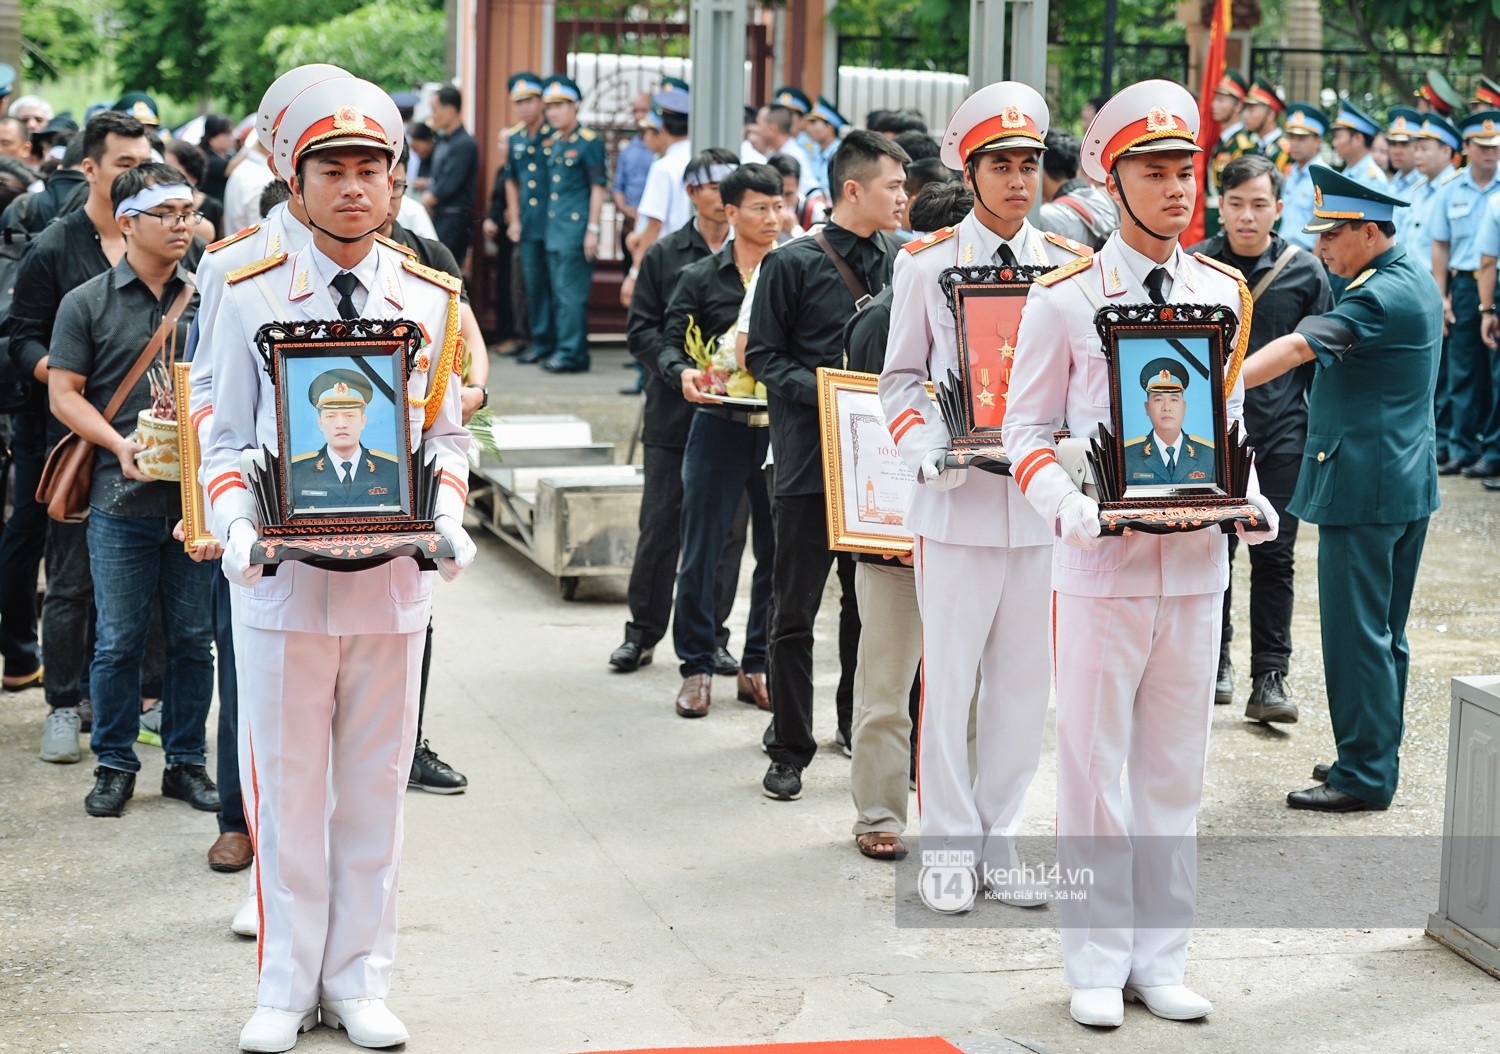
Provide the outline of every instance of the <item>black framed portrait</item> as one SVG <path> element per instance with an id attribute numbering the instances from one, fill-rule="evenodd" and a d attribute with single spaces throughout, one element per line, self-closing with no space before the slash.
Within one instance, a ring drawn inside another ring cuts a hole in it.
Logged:
<path id="1" fill-rule="evenodd" d="M 1146 304 L 1104 307 L 1095 315 L 1110 373 L 1110 422 L 1092 442 L 1089 459 L 1100 502 L 1102 528 L 1109 534 L 1131 529 L 1159 533 L 1211 528 L 1232 532 L 1237 521 L 1249 529 L 1266 529 L 1260 512 L 1245 499 L 1254 454 L 1236 424 L 1228 423 L 1226 401 L 1239 369 L 1230 343 L 1239 322 L 1231 309 L 1222 306 Z"/>
<path id="2" fill-rule="evenodd" d="M 433 523 L 438 481 L 437 468 L 426 463 L 419 441 L 413 446 L 406 386 L 419 348 L 426 342 L 420 326 L 407 320 L 357 320 L 266 324 L 257 332 L 257 347 L 275 389 L 278 449 L 246 455 L 245 474 L 261 517 L 261 538 L 252 559 L 271 566 L 286 560 L 302 560 L 338 570 L 357 570 L 405 554 L 426 565 L 437 557 L 452 555 Z"/>

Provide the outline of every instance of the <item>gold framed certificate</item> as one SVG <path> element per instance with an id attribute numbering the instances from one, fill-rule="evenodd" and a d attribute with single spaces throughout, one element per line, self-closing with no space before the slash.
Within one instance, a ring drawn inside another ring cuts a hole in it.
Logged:
<path id="1" fill-rule="evenodd" d="M 906 556 L 913 548 L 913 535 L 904 523 L 916 477 L 900 458 L 886 423 L 878 392 L 878 375 L 825 368 L 817 369 L 828 538 L 829 549 L 889 556 Z"/>
<path id="2" fill-rule="evenodd" d="M 197 546 L 215 544 L 216 540 L 206 526 L 204 492 L 199 478 L 202 456 L 197 432 L 189 416 L 191 387 L 190 380 L 191 363 L 180 362 L 173 364 L 173 386 L 178 416 L 177 441 L 180 472 L 181 503 L 184 528 L 184 549 L 191 554 Z"/>

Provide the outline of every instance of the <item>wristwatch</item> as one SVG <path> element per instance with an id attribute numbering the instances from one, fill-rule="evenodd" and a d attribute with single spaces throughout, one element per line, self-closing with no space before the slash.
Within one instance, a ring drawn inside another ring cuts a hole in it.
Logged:
<path id="1" fill-rule="evenodd" d="M 487 386 L 476 384 L 472 384 L 467 387 L 476 388 L 481 391 L 483 398 L 480 405 L 481 408 L 487 407 L 489 398 Z"/>
<path id="2" fill-rule="evenodd" d="M 588 233 L 600 234 L 600 224 L 594 223 L 590 223 L 585 226 Z"/>

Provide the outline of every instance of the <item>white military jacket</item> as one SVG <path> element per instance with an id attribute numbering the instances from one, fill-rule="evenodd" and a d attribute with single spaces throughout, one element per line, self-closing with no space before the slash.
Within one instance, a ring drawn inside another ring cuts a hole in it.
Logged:
<path id="1" fill-rule="evenodd" d="M 958 225 L 908 243 L 898 255 L 894 270 L 892 312 L 886 358 L 879 386 L 884 413 L 902 460 L 920 478 L 921 459 L 934 449 L 947 446 L 950 438 L 935 404 L 926 394 L 925 381 L 944 382 L 950 370 L 959 373 L 956 324 L 938 280 L 948 267 L 990 265 L 1001 244 L 1001 237 L 983 225 L 971 211 Z M 905 524 L 917 535 L 948 544 L 1019 547 L 1049 544 L 1053 536 L 1049 525 L 1030 507 L 1011 478 L 979 469 L 968 469 L 963 484 L 941 493 L 918 483 L 913 492 Z M 1052 268 L 1088 254 L 1089 249 L 1068 239 L 1045 235 L 1026 221 L 1011 245 L 1017 264 Z"/>
<path id="2" fill-rule="evenodd" d="M 231 523 L 240 517 L 259 522 L 255 506 L 240 471 L 243 451 L 278 448 L 276 394 L 253 341 L 256 333 L 265 322 L 338 319 L 339 315 L 330 291 L 320 278 L 309 245 L 277 264 L 267 260 L 266 270 L 225 286 L 217 313 L 212 344 L 204 349 L 213 359 L 214 404 L 204 462 L 210 527 L 217 538 L 227 539 Z M 403 557 L 361 572 L 328 572 L 296 561 L 281 565 L 275 576 L 264 576 L 252 590 L 236 586 L 235 617 L 256 628 L 333 634 L 410 633 L 423 630 L 429 616 L 432 572 L 420 572 L 415 562 Z M 423 400 L 439 362 L 450 296 L 437 276 L 397 250 L 376 242 L 370 251 L 377 254 L 375 279 L 362 313 L 362 318 L 409 319 L 424 327 L 428 341 L 420 350 L 407 387 L 407 395 Z M 437 512 L 461 519 L 466 497 L 469 435 L 461 423 L 460 385 L 455 374 L 447 388 L 440 411 L 431 428 L 423 432 L 424 407 L 407 405 L 413 447 L 420 441 L 441 472 Z"/>
<path id="3" fill-rule="evenodd" d="M 195 336 L 190 335 L 190 344 L 195 342 L 190 377 L 190 421 L 199 434 L 200 446 L 206 451 L 213 398 L 213 355 L 208 353 L 214 346 L 214 329 L 227 275 L 236 269 L 279 254 L 292 254 L 310 243 L 312 232 L 291 214 L 286 202 L 280 202 L 270 211 L 263 221 L 210 245 L 201 257 L 195 280 L 198 289 L 199 305 L 194 325 Z"/>
<path id="4" fill-rule="evenodd" d="M 1031 289 L 1021 327 L 1003 433 L 1017 485 L 1055 533 L 1063 497 L 1076 488 L 1067 472 L 1057 463 L 1053 435 L 1065 427 L 1075 436 L 1090 438 L 1110 422 L 1109 369 L 1094 322 L 1097 305 L 1150 303 L 1145 277 L 1156 264 L 1123 243 L 1117 231 L 1082 270 L 1049 286 L 1038 284 Z M 1104 536 L 1095 550 L 1073 548 L 1057 537 L 1054 543 L 1053 589 L 1071 595 L 1111 597 L 1189 595 L 1222 591 L 1228 584 L 1227 537 L 1216 529 L 1165 535 L 1134 533 L 1126 537 Z M 1222 269 L 1184 252 L 1179 246 L 1165 266 L 1169 276 L 1165 294 L 1167 302 L 1227 305 L 1241 317 L 1241 282 Z M 1243 383 L 1237 380 L 1227 402 L 1227 422 L 1243 422 Z"/>

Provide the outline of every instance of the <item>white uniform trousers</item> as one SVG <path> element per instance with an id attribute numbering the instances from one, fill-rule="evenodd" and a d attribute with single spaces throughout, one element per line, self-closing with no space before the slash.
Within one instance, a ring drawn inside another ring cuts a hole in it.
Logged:
<path id="1" fill-rule="evenodd" d="M 1075 988 L 1120 988 L 1128 980 L 1147 986 L 1182 984 L 1195 903 L 1196 879 L 1195 829 L 1204 778 L 1221 623 L 1222 592 L 1170 597 L 1085 597 L 1056 593 L 1055 627 L 1058 769 L 1058 860 L 1062 882 L 1090 867 L 1086 902 L 1061 901 L 1060 918 L 1065 980 Z"/>
<path id="2" fill-rule="evenodd" d="M 993 867 L 1014 867 L 1013 840 L 1022 823 L 1026 794 L 1039 762 L 1049 694 L 1048 625 L 1052 547 L 1047 545 L 1013 548 L 947 544 L 917 536 L 915 574 L 923 628 L 922 699 L 918 747 L 918 807 L 923 848 L 968 848 Z M 971 704 L 974 708 L 975 770 L 969 771 L 968 733 Z M 976 671 L 982 681 L 975 696 Z"/>
<path id="3" fill-rule="evenodd" d="M 338 636 L 251 628 L 235 620 L 234 635 L 241 705 L 240 737 L 243 780 L 255 849 L 255 878 L 260 909 L 258 1004 L 288 1011 L 305 1011 L 320 1000 L 387 996 L 393 966 L 397 926 L 396 910 L 404 799 L 414 750 L 424 633 Z"/>

